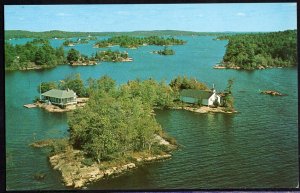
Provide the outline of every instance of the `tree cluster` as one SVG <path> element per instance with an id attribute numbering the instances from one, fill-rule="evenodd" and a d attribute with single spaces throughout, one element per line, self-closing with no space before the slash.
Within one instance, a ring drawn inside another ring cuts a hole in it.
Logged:
<path id="1" fill-rule="evenodd" d="M 229 111 L 233 111 L 234 109 L 234 98 L 232 94 L 232 89 L 234 81 L 233 79 L 229 79 L 227 83 L 227 87 L 224 92 L 223 95 L 224 95 L 223 98 L 223 106 Z"/>
<path id="2" fill-rule="evenodd" d="M 75 42 L 71 40 L 67 40 L 63 42 L 63 46 L 74 46 Z"/>
<path id="3" fill-rule="evenodd" d="M 156 121 L 152 112 L 152 105 L 137 95 L 133 95 L 134 91 L 131 91 L 132 83 L 118 88 L 115 85 L 115 81 L 108 77 L 105 76 L 97 80 L 93 79 L 89 79 L 89 86 L 93 91 L 87 104 L 84 108 L 75 110 L 71 115 L 68 122 L 70 130 L 70 141 L 74 147 L 81 149 L 90 157 L 98 161 L 111 160 L 126 155 L 126 153 L 146 150 L 151 151 L 155 145 L 154 134 L 162 131 L 161 127 Z"/>
<path id="4" fill-rule="evenodd" d="M 63 42 L 63 45 L 66 46 L 74 46 L 76 44 L 87 44 L 88 43 L 90 38 L 79 38 L 75 41 L 71 40 L 67 40 Z"/>
<path id="5" fill-rule="evenodd" d="M 24 45 L 13 45 L 8 42 L 5 42 L 5 70 L 12 70 L 25 69 L 31 67 L 38 66 L 41 68 L 45 68 L 54 67 L 65 62 L 65 55 L 63 47 L 53 48 L 50 44 L 48 40 L 43 40 L 35 40 L 28 42 Z"/>
<path id="6" fill-rule="evenodd" d="M 123 36 L 125 35 L 121 36 L 118 36 L 112 37 L 106 40 L 98 41 L 95 45 L 95 46 L 100 47 L 106 47 L 115 45 L 119 45 L 120 47 L 129 48 L 135 48 L 144 45 L 160 45 L 158 46 L 167 45 L 181 45 L 185 43 L 185 41 L 171 37 L 165 38 L 156 36 L 142 37 Z"/>
<path id="7" fill-rule="evenodd" d="M 109 49 L 105 51 L 96 52 L 95 57 L 96 60 L 106 62 L 119 62 L 123 61 L 123 60 L 128 58 L 128 54 L 127 52 L 113 51 L 110 49 Z"/>
<path id="8" fill-rule="evenodd" d="M 95 39 L 97 35 L 103 35 L 103 33 L 99 32 L 100 33 L 94 32 L 70 32 L 55 30 L 48 31 L 42 32 L 35 32 L 20 30 L 5 30 L 5 39 L 16 38 L 40 38 L 44 39 L 57 38 L 63 38 L 82 37 L 87 37 L 90 39 Z"/>
<path id="9" fill-rule="evenodd" d="M 171 89 L 177 92 L 183 89 L 195 89 L 204 90 L 208 90 L 208 87 L 203 83 L 198 81 L 197 79 L 193 78 L 189 78 L 185 76 L 177 76 L 175 79 L 171 80 L 170 85 Z"/>
<path id="10" fill-rule="evenodd" d="M 267 33 L 247 34 L 242 34 L 230 36 L 223 36 L 218 39 L 228 39 L 229 41 L 222 63 L 227 67 L 233 67 L 237 66 L 243 69 L 251 70 L 252 69 L 272 67 L 282 67 L 297 66 L 297 30 L 287 30 L 287 31 Z"/>
<path id="11" fill-rule="evenodd" d="M 171 49 L 170 49 L 165 46 L 163 50 L 161 50 L 157 51 L 158 54 L 163 55 L 174 55 L 175 53 L 175 51 Z"/>
<path id="12" fill-rule="evenodd" d="M 173 101 L 175 100 L 175 96 L 174 93 L 168 84 L 167 85 L 165 81 L 158 82 L 152 79 L 142 81 L 138 80 L 128 81 L 128 83 L 120 87 L 121 91 L 134 98 L 140 98 L 143 103 L 144 104 L 148 104 L 147 103 L 154 107 L 164 108 L 168 108 L 172 106 L 173 106 Z"/>
<path id="13" fill-rule="evenodd" d="M 79 97 L 87 97 L 88 95 L 87 89 L 84 84 L 84 81 L 81 79 L 80 74 L 72 74 L 68 76 L 66 76 L 62 81 L 61 79 L 58 83 L 57 81 L 43 82 L 39 85 L 37 89 L 39 93 L 40 91 L 43 93 L 52 89 L 59 89 L 63 90 L 70 89 L 74 91 Z"/>

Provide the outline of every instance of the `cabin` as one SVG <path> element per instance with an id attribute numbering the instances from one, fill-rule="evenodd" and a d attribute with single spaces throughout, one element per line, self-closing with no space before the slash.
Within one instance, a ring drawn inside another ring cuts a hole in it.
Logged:
<path id="1" fill-rule="evenodd" d="M 183 89 L 180 93 L 180 100 L 183 102 L 193 104 L 199 104 L 207 106 L 213 106 L 215 101 L 217 101 L 219 105 L 220 103 L 221 105 L 221 96 L 217 94 L 215 89 L 214 88 L 211 90 L 207 90 L 189 89 Z"/>
<path id="2" fill-rule="evenodd" d="M 41 100 L 44 102 L 56 105 L 61 106 L 63 107 L 68 105 L 77 104 L 77 97 L 76 93 L 72 90 L 68 89 L 66 90 L 53 89 L 41 94 Z"/>

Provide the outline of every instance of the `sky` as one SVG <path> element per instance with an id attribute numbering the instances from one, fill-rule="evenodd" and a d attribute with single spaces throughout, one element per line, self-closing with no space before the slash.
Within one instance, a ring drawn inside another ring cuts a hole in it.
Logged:
<path id="1" fill-rule="evenodd" d="M 223 32 L 227 31 L 242 32 L 248 32 L 281 31 L 289 29 L 297 29 L 297 3 L 228 3 L 224 4 L 140 4 L 120 5 L 115 4 L 103 5 L 99 4 L 79 5 L 4 5 L 4 24 L 5 30 L 17 30 L 40 31 L 57 30 L 79 32 L 119 32 L 143 30 L 178 30 L 202 32 Z"/>

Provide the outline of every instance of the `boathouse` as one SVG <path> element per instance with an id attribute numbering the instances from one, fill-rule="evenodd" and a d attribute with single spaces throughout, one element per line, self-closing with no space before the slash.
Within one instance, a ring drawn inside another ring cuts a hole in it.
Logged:
<path id="1" fill-rule="evenodd" d="M 51 103 L 52 104 L 61 106 L 65 106 L 78 103 L 77 102 L 77 97 L 76 93 L 72 90 L 69 89 L 65 90 L 63 90 L 53 89 L 41 94 L 41 100 L 47 103 Z"/>
<path id="2" fill-rule="evenodd" d="M 215 89 L 214 88 L 211 90 L 207 90 L 189 89 L 183 89 L 180 93 L 180 99 L 182 102 L 194 104 L 199 104 L 207 106 L 213 106 L 215 101 L 217 101 L 219 105 L 220 103 L 221 105 L 221 96 L 217 94 Z"/>

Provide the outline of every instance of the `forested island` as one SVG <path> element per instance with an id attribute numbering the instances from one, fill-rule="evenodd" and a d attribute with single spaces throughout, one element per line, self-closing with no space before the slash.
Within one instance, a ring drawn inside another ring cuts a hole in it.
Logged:
<path id="1" fill-rule="evenodd" d="M 72 46 L 75 46 L 77 44 L 87 44 L 89 42 L 90 38 L 79 38 L 75 41 L 69 40 L 64 41 L 63 44 L 65 46 L 70 46 L 68 47 Z M 96 37 L 94 40 L 97 39 Z"/>
<path id="2" fill-rule="evenodd" d="M 117 174 L 136 167 L 143 162 L 172 157 L 170 153 L 178 147 L 176 140 L 165 133 L 154 117 L 154 108 L 175 108 L 180 106 L 188 107 L 179 101 L 179 94 L 182 89 L 209 89 L 205 84 L 196 80 L 197 79 L 178 76 L 167 85 L 165 81 L 158 82 L 152 79 L 144 80 L 133 80 L 119 86 L 117 86 L 115 81 L 107 76 L 103 76 L 98 79 L 89 78 L 85 85 L 79 74 L 67 76 L 64 80 L 59 82 L 44 82 L 38 90 L 46 91 L 52 88 L 69 88 L 77 92 L 79 96 L 85 96 L 90 98 L 84 107 L 75 110 L 68 115 L 68 121 L 70 137 L 63 139 L 50 139 L 36 142 L 30 145 L 34 147 L 51 147 L 51 152 L 49 156 L 49 160 L 53 168 L 60 171 L 65 185 L 80 188 L 89 183 L 111 175 Z M 233 100 L 228 98 L 225 108 L 233 108 Z M 228 86 L 226 93 L 231 96 L 232 81 Z M 181 109 L 190 110 L 188 108 Z"/>
<path id="3" fill-rule="evenodd" d="M 97 52 L 90 57 L 80 53 L 79 51 L 73 48 L 66 52 L 62 46 L 55 48 L 52 47 L 47 39 L 35 39 L 23 45 L 13 45 L 6 41 L 5 42 L 5 70 L 28 70 L 41 69 L 52 68 L 62 64 L 69 64 L 73 66 L 84 65 L 94 65 L 101 61 L 108 62 L 129 62 L 133 59 L 129 57 L 127 52 L 111 51 L 110 49 L 106 51 Z M 71 41 L 67 41 L 66 44 L 71 44 Z"/>
<path id="4" fill-rule="evenodd" d="M 135 96 L 141 98 L 144 103 L 150 103 L 152 107 L 158 108 L 169 109 L 181 107 L 192 106 L 196 108 L 200 108 L 203 105 L 199 104 L 194 104 L 190 105 L 182 103 L 180 100 L 180 92 L 185 89 L 210 90 L 207 85 L 199 81 L 194 78 L 189 78 L 185 76 L 178 76 L 171 80 L 169 84 L 164 81 L 158 82 L 150 78 L 150 79 L 142 81 L 140 79 L 128 81 L 128 83 L 120 86 L 121 90 L 126 88 L 131 92 L 130 94 Z M 106 89 L 109 89 L 105 87 L 111 87 L 111 85 L 115 85 L 115 81 L 109 77 L 105 76 L 98 80 L 96 79 L 90 78 L 85 82 L 81 79 L 80 74 L 74 74 L 67 76 L 59 82 L 55 81 L 46 82 L 42 82 L 37 89 L 38 91 L 45 92 L 52 89 L 61 89 L 63 90 L 68 88 L 72 90 L 76 93 L 78 97 L 89 97 L 101 87 Z M 225 100 L 224 106 L 227 108 L 226 111 L 234 111 L 234 107 L 233 100 L 232 91 L 233 80 L 229 79 L 227 87 L 221 94 L 224 96 Z"/>
<path id="5" fill-rule="evenodd" d="M 160 45 L 158 46 L 167 45 L 182 45 L 187 42 L 182 40 L 171 37 L 165 38 L 156 36 L 142 37 L 121 36 L 120 36 L 117 36 L 109 38 L 106 40 L 98 41 L 95 45 L 96 48 L 100 48 L 118 45 L 121 47 L 128 48 L 136 48 L 140 46 L 147 45 Z"/>
<path id="6" fill-rule="evenodd" d="M 226 52 L 220 65 L 215 66 L 215 68 L 221 68 L 244 69 L 246 70 L 261 69 L 276 67 L 292 67 L 297 65 L 297 30 L 286 30 L 286 31 L 266 33 L 246 34 L 242 34 L 230 36 L 222 36 L 217 38 L 230 40 L 227 46 Z"/>
<path id="7" fill-rule="evenodd" d="M 5 70 L 23 70 L 38 69 L 51 68 L 56 66 L 60 64 L 64 64 L 66 61 L 64 50 L 62 46 L 58 48 L 53 48 L 50 44 L 48 40 L 44 39 L 39 39 L 28 42 L 24 45 L 13 45 L 6 41 L 5 44 Z"/>
<path id="8" fill-rule="evenodd" d="M 100 61 L 107 62 L 129 62 L 133 60 L 132 58 L 128 57 L 128 53 L 126 51 L 122 52 L 118 51 L 113 51 L 110 49 L 109 49 L 105 51 L 96 52 L 95 56 L 95 60 L 96 59 Z"/>
<path id="9" fill-rule="evenodd" d="M 155 51 L 153 51 L 153 53 L 161 55 L 174 55 L 175 53 L 175 51 L 171 49 L 170 49 L 165 46 L 163 50 Z"/>

